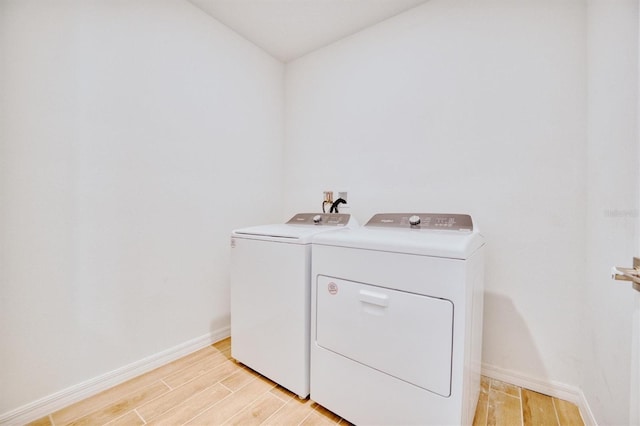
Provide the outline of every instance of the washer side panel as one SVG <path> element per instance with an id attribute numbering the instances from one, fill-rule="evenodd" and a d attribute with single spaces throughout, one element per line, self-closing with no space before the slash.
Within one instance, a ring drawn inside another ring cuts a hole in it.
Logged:
<path id="1" fill-rule="evenodd" d="M 309 354 L 310 258 L 311 246 L 239 238 L 235 238 L 231 254 L 231 319 L 232 357 L 302 397 L 309 395 Z"/>

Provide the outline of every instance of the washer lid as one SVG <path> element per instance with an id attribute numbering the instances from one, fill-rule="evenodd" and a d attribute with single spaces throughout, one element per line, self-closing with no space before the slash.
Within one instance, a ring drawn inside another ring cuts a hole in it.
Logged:
<path id="1" fill-rule="evenodd" d="M 327 234 L 314 236 L 313 244 L 402 253 L 457 259 L 467 259 L 478 249 L 485 244 L 484 239 L 477 231 L 469 230 L 466 220 L 464 226 L 453 227 L 460 230 L 453 230 L 449 227 L 435 227 L 433 220 L 428 227 L 411 225 L 408 221 L 391 221 L 386 227 L 380 218 L 387 218 L 391 215 L 376 215 L 364 227 L 346 230 L 340 233 Z M 398 216 L 410 218 L 413 216 L 428 217 L 430 214 L 403 214 Z M 380 219 L 375 221 L 375 225 L 371 223 L 376 218 Z M 446 220 L 441 223 L 451 223 Z M 452 217 L 461 215 L 449 215 Z M 442 217 L 447 215 L 436 215 Z"/>
<path id="2" fill-rule="evenodd" d="M 356 225 L 355 220 L 348 214 L 329 214 L 307 213 L 301 213 L 296 215 L 284 224 L 263 225 L 239 229 L 232 231 L 232 237 L 240 238 L 275 241 L 286 242 L 298 244 L 307 244 L 311 242 L 311 238 L 318 233 L 351 227 Z"/>

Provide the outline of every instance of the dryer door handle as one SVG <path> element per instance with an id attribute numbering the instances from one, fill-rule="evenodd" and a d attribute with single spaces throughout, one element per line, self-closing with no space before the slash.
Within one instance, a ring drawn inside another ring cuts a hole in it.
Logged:
<path id="1" fill-rule="evenodd" d="M 375 305 L 383 307 L 387 307 L 389 302 L 389 298 L 387 294 L 373 292 L 365 290 L 359 290 L 359 297 L 360 301 L 366 303 Z"/>

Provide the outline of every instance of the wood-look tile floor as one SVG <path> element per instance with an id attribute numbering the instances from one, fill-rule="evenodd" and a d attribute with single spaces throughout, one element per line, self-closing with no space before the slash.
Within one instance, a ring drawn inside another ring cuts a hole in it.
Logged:
<path id="1" fill-rule="evenodd" d="M 537 425 L 580 426 L 584 424 L 578 408 L 575 404 L 503 382 L 483 376 L 481 382 L 481 390 L 473 424 L 474 426 L 497 425 L 509 426 L 514 425 Z"/>
<path id="2" fill-rule="evenodd" d="M 232 360 L 230 353 L 230 338 L 217 343 L 39 419 L 29 425 L 186 425 L 349 425 L 347 421 L 308 399 L 303 400 L 269 380 Z M 474 425 L 583 425 L 576 405 L 490 379 L 484 378 Z"/>

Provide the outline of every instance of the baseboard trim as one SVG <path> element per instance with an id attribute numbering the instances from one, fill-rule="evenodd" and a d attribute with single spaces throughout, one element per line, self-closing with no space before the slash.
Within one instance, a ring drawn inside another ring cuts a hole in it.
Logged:
<path id="1" fill-rule="evenodd" d="M 163 351 L 86 381 L 70 387 L 0 415 L 0 424 L 14 425 L 28 423 L 61 409 L 76 402 L 94 395 L 109 388 L 175 360 L 225 338 L 230 335 L 230 328 L 226 327 L 185 342 Z"/>
<path id="2" fill-rule="evenodd" d="M 598 426 L 589 405 L 583 392 L 580 388 L 551 380 L 532 377 L 518 372 L 482 363 L 482 374 L 488 377 L 551 396 L 569 401 L 577 405 L 584 422 L 586 426 Z"/>

